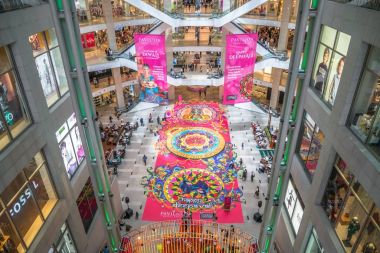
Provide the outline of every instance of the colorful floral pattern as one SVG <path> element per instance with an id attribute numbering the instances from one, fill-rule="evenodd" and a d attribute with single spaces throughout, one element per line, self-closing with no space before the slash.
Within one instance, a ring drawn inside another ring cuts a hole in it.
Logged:
<path id="1" fill-rule="evenodd" d="M 167 146 L 168 150 L 178 156 L 190 159 L 199 159 L 211 157 L 221 152 L 225 146 L 225 142 L 223 136 L 217 132 L 213 130 L 206 128 L 190 127 L 186 127 L 173 132 L 169 130 L 169 135 L 167 139 Z"/>
<path id="2" fill-rule="evenodd" d="M 198 104 L 191 104 L 184 106 L 177 111 L 177 118 L 183 121 L 185 121 L 195 123 L 205 123 L 211 120 L 215 120 L 217 116 L 217 112 L 211 107 L 205 104 L 206 105 Z"/>

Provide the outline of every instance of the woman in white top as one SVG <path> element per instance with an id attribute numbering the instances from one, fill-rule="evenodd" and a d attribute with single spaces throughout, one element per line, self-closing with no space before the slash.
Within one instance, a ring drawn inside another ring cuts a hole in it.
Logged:
<path id="1" fill-rule="evenodd" d="M 337 67 L 337 72 L 333 77 L 333 79 L 330 86 L 330 89 L 328 97 L 328 103 L 332 105 L 333 105 L 335 100 L 340 81 L 344 66 L 344 62 L 345 60 L 343 56 L 339 61 Z"/>

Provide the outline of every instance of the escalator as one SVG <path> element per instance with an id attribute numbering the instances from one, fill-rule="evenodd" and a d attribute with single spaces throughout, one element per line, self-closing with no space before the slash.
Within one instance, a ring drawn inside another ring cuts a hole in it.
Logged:
<path id="1" fill-rule="evenodd" d="M 134 6 L 167 24 L 172 27 L 191 26 L 209 26 L 220 27 L 236 19 L 249 12 L 253 9 L 268 1 L 266 0 L 252 0 L 248 1 L 240 6 L 232 6 L 227 10 L 218 13 L 214 13 L 207 15 L 192 15 L 187 16 L 186 14 L 174 12 L 169 12 L 163 9 L 162 6 L 156 6 L 152 3 L 146 3 L 146 1 L 138 0 L 123 0 L 127 3 Z"/>

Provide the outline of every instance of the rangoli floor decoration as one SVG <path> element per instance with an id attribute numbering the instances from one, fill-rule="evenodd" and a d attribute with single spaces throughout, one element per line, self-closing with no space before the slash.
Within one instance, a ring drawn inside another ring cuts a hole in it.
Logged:
<path id="1" fill-rule="evenodd" d="M 147 199 L 142 219 L 146 221 L 156 221 L 180 219 L 185 208 L 192 210 L 194 219 L 211 219 L 210 213 L 216 212 L 219 223 L 244 223 L 241 205 L 243 194 L 238 185 L 237 174 L 239 167 L 230 139 L 228 123 L 223 111 L 216 102 L 191 103 L 176 104 L 173 110 L 166 112 L 166 119 L 159 133 L 159 140 L 156 146 L 158 153 L 155 168 L 148 168 L 148 175 L 142 179 Z M 232 198 L 231 210 L 224 210 L 224 201 L 226 197 Z"/>

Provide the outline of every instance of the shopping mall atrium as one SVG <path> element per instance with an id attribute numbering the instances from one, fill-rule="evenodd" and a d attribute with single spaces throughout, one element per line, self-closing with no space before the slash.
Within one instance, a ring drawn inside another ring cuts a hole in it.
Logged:
<path id="1" fill-rule="evenodd" d="M 380 0 L 0 0 L 0 253 L 332 253 L 380 253 Z"/>

